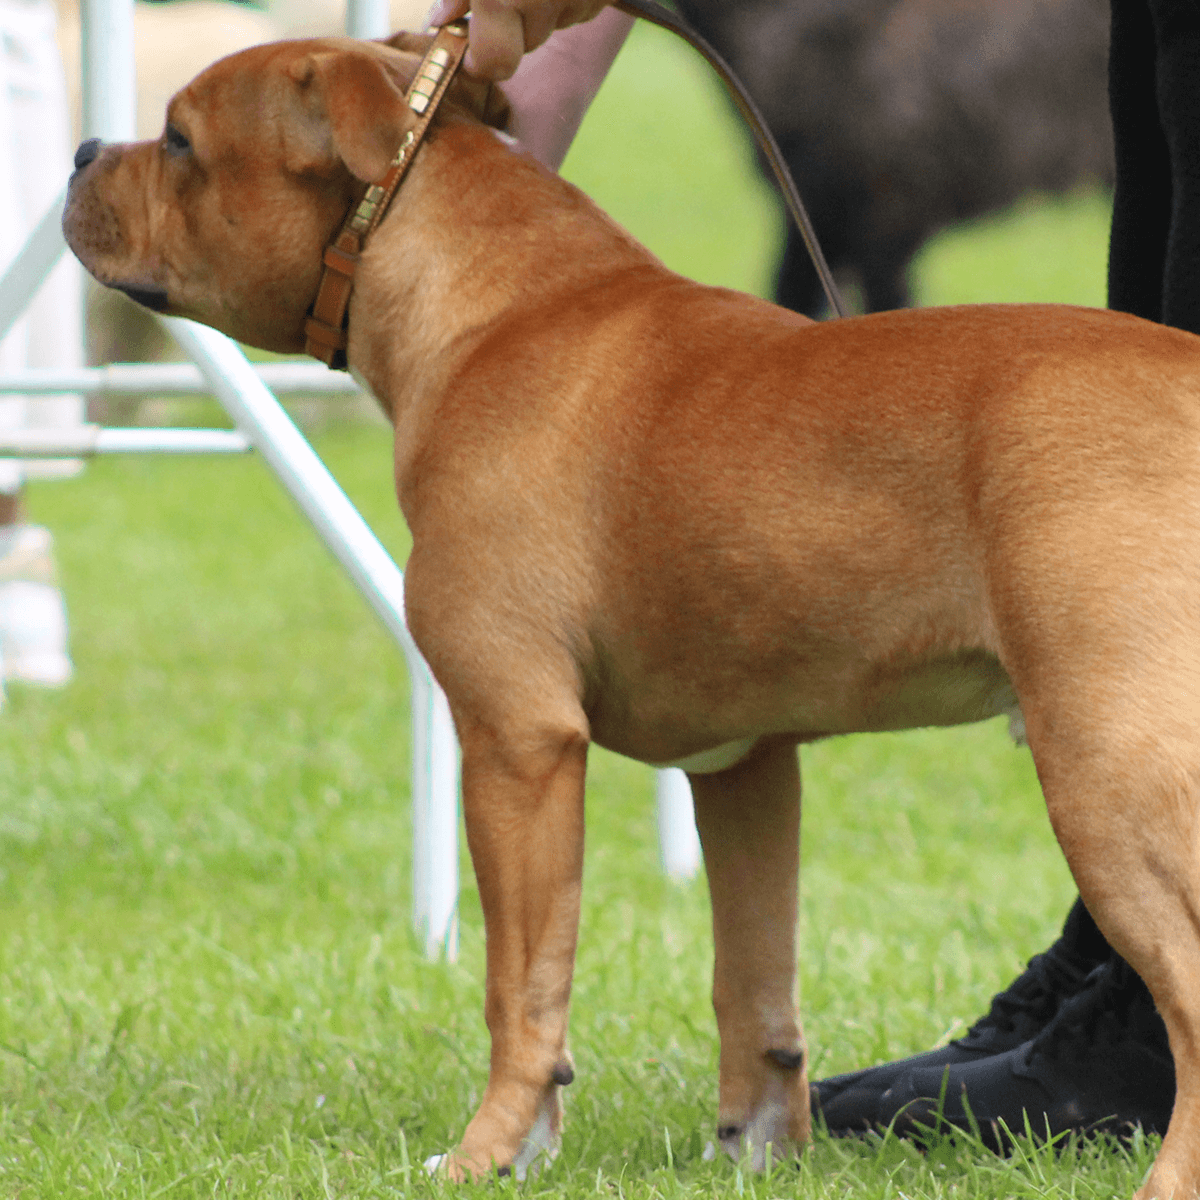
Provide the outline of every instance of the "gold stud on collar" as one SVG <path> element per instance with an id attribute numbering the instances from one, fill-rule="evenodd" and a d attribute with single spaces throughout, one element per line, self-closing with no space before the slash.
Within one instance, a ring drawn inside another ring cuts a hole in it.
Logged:
<path id="1" fill-rule="evenodd" d="M 413 111 L 419 114 L 423 114 L 446 73 L 447 68 L 451 60 L 450 54 L 442 47 L 433 51 L 425 61 L 411 87 L 408 102 Z"/>

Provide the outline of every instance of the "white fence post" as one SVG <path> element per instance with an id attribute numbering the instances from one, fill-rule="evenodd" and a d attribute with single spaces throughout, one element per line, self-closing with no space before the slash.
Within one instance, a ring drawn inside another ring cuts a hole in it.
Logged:
<path id="1" fill-rule="evenodd" d="M 56 198 L 13 260 L 8 264 L 0 281 L 0 340 L 6 336 L 65 251 L 61 228 L 65 191 Z"/>
<path id="2" fill-rule="evenodd" d="M 412 674 L 413 838 L 413 922 L 430 959 L 443 952 L 450 961 L 456 961 L 458 943 L 458 827 L 459 751 L 446 695 L 427 671 Z"/>
<path id="3" fill-rule="evenodd" d="M 387 0 L 348 0 L 346 23 L 346 32 L 350 37 L 366 39 L 382 38 L 391 33 L 389 4 Z"/>
<path id="4" fill-rule="evenodd" d="M 164 322 L 199 368 L 213 392 L 241 430 L 252 441 L 404 650 L 412 683 L 414 855 L 414 886 L 421 890 L 415 898 L 414 919 L 431 958 L 444 951 L 452 959 L 457 947 L 458 862 L 457 857 L 458 755 L 449 708 L 410 635 L 404 618 L 403 575 L 343 491 L 236 345 L 213 329 L 177 318 L 164 318 Z"/>
<path id="5" fill-rule="evenodd" d="M 693 801 L 689 782 L 685 772 L 677 768 L 666 768 L 656 771 L 656 795 L 657 821 L 662 865 L 669 878 L 681 882 L 691 879 L 697 874 L 701 861 L 701 848 L 695 824 Z"/>
<path id="6" fill-rule="evenodd" d="M 134 42 L 134 0 L 81 0 L 82 126 L 84 138 L 100 138 L 106 141 L 128 141 L 134 139 L 136 126 L 136 76 Z"/>

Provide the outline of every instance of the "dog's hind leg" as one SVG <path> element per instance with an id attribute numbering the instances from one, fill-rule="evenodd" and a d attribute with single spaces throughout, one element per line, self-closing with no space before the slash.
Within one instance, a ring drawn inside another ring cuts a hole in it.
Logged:
<path id="1" fill-rule="evenodd" d="M 1187 735 L 1182 729 L 1134 735 L 1127 720 L 1078 731 L 1058 713 L 1052 721 L 1030 723 L 1030 739 L 1054 828 L 1085 902 L 1108 940 L 1145 980 L 1167 1028 L 1176 1067 L 1176 1102 L 1161 1152 L 1145 1185 L 1138 1193 L 1139 1200 L 1190 1200 L 1200 1194 L 1200 736 L 1200 728 Z"/>
<path id="2" fill-rule="evenodd" d="M 1200 517 L 1200 412 L 1196 400 L 1200 359 L 1182 336 L 1163 331 L 1164 348 L 1142 354 L 1133 343 L 1113 357 L 1115 394 L 1072 377 L 1054 400 L 1038 408 L 1037 427 L 1010 428 L 983 451 L 978 525 L 1000 658 L 1017 694 L 1051 821 L 1087 908 L 1110 943 L 1144 980 L 1164 1021 L 1175 1065 L 1176 1100 L 1160 1155 L 1139 1195 L 1140 1200 L 1192 1200 L 1200 1194 L 1200 559 L 1195 546 Z"/>
<path id="3" fill-rule="evenodd" d="M 747 1153 L 759 1169 L 770 1153 L 782 1157 L 809 1140 L 810 1118 L 805 1052 L 796 1002 L 796 931 L 798 900 L 800 783 L 797 753 L 791 741 L 769 739 L 760 743 L 743 762 L 718 774 L 691 776 L 697 824 L 703 848 L 712 904 L 715 954 L 713 1000 L 720 1038 L 720 1084 L 718 1136 L 723 1148 L 735 1158 Z"/>

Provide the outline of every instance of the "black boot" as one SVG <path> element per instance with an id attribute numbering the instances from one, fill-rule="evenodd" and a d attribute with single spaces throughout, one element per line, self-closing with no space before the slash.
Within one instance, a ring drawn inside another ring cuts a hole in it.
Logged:
<path id="1" fill-rule="evenodd" d="M 1067 916 L 1061 935 L 1049 949 L 1031 959 L 1025 971 L 1006 989 L 994 997 L 988 1013 L 977 1021 L 964 1036 L 942 1047 L 906 1059 L 814 1082 L 810 1090 L 814 1115 L 823 1120 L 831 1133 L 857 1133 L 887 1123 L 880 1115 L 880 1100 L 895 1082 L 917 1070 L 934 1069 L 940 1075 L 944 1067 L 972 1063 L 1015 1049 L 1035 1036 L 1053 1019 L 1065 1001 L 1079 992 L 1093 967 L 1109 958 L 1112 951 L 1078 898 Z"/>
<path id="2" fill-rule="evenodd" d="M 1030 1133 L 1044 1140 L 1066 1132 L 1127 1134 L 1138 1125 L 1147 1132 L 1164 1134 L 1172 1112 L 1175 1090 L 1174 1068 L 1164 1025 L 1144 984 L 1126 963 L 1115 955 L 1091 974 L 1085 989 L 1063 1005 L 1055 1019 L 1036 1038 L 1008 1052 L 975 1062 L 914 1071 L 897 1080 L 880 1100 L 878 1118 L 881 1126 L 893 1121 L 896 1134 L 920 1140 L 934 1132 L 976 1128 L 986 1146 L 1000 1153 L 1012 1147 L 1011 1135 Z"/>

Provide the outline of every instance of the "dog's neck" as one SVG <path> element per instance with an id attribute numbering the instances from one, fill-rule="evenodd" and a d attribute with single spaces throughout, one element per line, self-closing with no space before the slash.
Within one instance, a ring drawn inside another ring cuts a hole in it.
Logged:
<path id="1" fill-rule="evenodd" d="M 413 408 L 435 398 L 460 361 L 485 337 L 496 336 L 509 310 L 525 313 L 547 304 L 570 304 L 571 293 L 596 284 L 605 276 L 638 269 L 666 273 L 660 263 L 576 189 L 479 124 L 453 117 L 431 135 L 387 216 L 364 251 L 350 313 L 348 359 L 353 370 L 368 383 L 400 429 Z M 369 308 L 377 317 L 369 322 L 355 321 L 355 314 Z"/>

